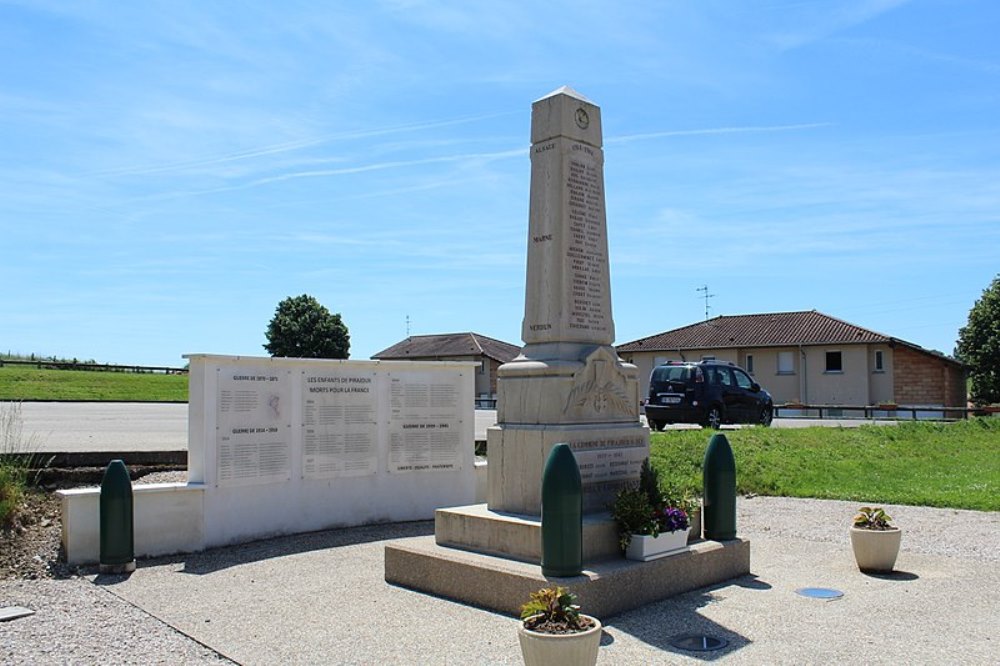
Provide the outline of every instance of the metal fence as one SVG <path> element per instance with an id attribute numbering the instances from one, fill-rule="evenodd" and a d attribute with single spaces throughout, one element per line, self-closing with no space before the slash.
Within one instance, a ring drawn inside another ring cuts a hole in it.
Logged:
<path id="1" fill-rule="evenodd" d="M 926 420 L 949 421 L 966 419 L 972 416 L 986 416 L 997 413 L 1000 409 L 996 408 L 965 408 L 934 406 L 872 405 L 864 406 L 840 405 L 813 405 L 789 403 L 774 406 L 774 414 L 775 418 L 805 418 L 822 419 L 826 418 L 880 420 Z"/>
<path id="2" fill-rule="evenodd" d="M 0 368 L 6 365 L 17 366 L 31 366 L 41 369 L 75 370 L 113 372 L 143 373 L 164 374 L 187 374 L 187 368 L 177 368 L 173 367 L 83 363 L 72 361 L 61 361 L 40 359 L 32 360 L 16 360 L 0 359 Z"/>

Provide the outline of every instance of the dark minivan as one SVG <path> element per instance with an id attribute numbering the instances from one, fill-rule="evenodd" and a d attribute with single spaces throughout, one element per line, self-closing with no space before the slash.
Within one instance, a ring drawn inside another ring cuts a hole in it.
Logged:
<path id="1" fill-rule="evenodd" d="M 667 423 L 697 423 L 717 429 L 724 423 L 751 423 L 769 426 L 773 418 L 773 402 L 771 396 L 743 370 L 733 364 L 716 361 L 686 362 L 671 361 L 655 367 L 651 374 L 648 397 L 645 408 L 648 425 L 653 430 L 661 430 Z"/>

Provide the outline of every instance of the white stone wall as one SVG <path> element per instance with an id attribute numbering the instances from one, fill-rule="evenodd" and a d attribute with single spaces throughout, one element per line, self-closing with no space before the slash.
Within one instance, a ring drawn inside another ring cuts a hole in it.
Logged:
<path id="1" fill-rule="evenodd" d="M 370 523 L 431 519 L 436 508 L 474 503 L 477 497 L 477 472 L 474 455 L 474 393 L 476 364 L 457 362 L 342 361 L 195 355 L 190 358 L 188 483 L 134 488 L 137 556 L 190 551 L 273 536 Z M 63 492 L 64 543 L 70 563 L 94 562 L 99 556 L 98 488 Z"/>

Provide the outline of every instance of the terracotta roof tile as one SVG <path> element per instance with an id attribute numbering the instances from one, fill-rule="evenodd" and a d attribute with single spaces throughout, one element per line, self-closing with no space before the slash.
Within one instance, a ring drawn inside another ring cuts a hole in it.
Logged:
<path id="1" fill-rule="evenodd" d="M 373 359 L 385 360 L 418 359 L 463 356 L 483 355 L 503 363 L 510 361 L 520 353 L 520 347 L 476 333 L 460 333 L 412 336 L 372 356 Z"/>
<path id="2" fill-rule="evenodd" d="M 859 343 L 889 343 L 893 338 L 843 321 L 814 310 L 809 311 L 722 316 L 627 343 L 617 346 L 619 352 L 658 350 L 800 345 Z"/>

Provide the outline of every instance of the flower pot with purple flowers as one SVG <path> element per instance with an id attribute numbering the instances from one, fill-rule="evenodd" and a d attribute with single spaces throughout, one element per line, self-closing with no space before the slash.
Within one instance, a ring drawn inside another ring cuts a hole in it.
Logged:
<path id="1" fill-rule="evenodd" d="M 649 466 L 648 460 L 643 463 L 638 486 L 627 486 L 620 490 L 612 507 L 612 515 L 618 526 L 619 544 L 627 559 L 647 561 L 686 550 L 690 526 L 686 502 L 673 499 L 672 494 L 663 492 L 660 488 L 657 473 Z"/>

